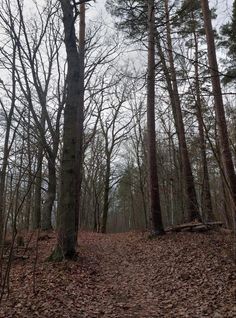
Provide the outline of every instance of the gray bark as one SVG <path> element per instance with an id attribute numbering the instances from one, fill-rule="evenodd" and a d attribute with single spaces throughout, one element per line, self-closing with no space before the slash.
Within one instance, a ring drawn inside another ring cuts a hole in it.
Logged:
<path id="1" fill-rule="evenodd" d="M 77 176 L 82 173 L 79 163 L 82 159 L 82 152 L 78 153 L 78 145 L 82 144 L 83 135 L 78 135 L 78 131 L 82 131 L 83 127 L 78 127 L 78 117 L 80 125 L 83 117 L 83 110 L 78 108 L 78 101 L 80 97 L 80 88 L 79 84 L 80 78 L 79 68 L 80 60 L 77 45 L 77 41 L 75 33 L 75 19 L 76 19 L 73 5 L 68 0 L 60 0 L 61 6 L 63 13 L 63 20 L 65 36 L 65 45 L 66 49 L 68 66 L 67 81 L 67 93 L 64 114 L 63 147 L 62 156 L 60 196 L 58 216 L 58 237 L 57 246 L 50 258 L 56 260 L 60 260 L 64 258 L 72 258 L 76 256 L 77 234 L 77 214 L 78 190 L 77 186 L 79 177 Z"/>
<path id="2" fill-rule="evenodd" d="M 56 164 L 54 158 L 49 158 L 48 163 L 48 187 L 45 201 L 43 205 L 42 212 L 41 225 L 41 229 L 44 231 L 51 230 L 52 228 L 52 210 L 56 195 L 56 170 L 55 166 Z"/>

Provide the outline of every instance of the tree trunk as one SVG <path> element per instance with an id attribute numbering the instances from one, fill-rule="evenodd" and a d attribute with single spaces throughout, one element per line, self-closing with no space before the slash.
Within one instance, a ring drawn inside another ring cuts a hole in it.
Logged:
<path id="1" fill-rule="evenodd" d="M 8 129 L 8 126 L 7 128 L 4 145 L 4 150 L 3 159 L 2 168 L 0 172 L 0 251 L 1 253 L 1 248 L 3 241 L 4 226 L 5 214 L 5 190 L 6 176 L 8 160 L 8 146 L 10 130 L 10 124 Z"/>
<path id="2" fill-rule="evenodd" d="M 198 124 L 199 137 L 201 153 L 202 161 L 202 189 L 201 198 L 202 214 L 206 222 L 214 221 L 215 218 L 213 213 L 211 197 L 210 188 L 209 174 L 208 169 L 206 151 L 206 143 L 204 131 L 204 125 L 202 113 L 202 108 L 200 88 L 199 80 L 198 57 L 199 53 L 198 48 L 198 42 L 197 35 L 194 29 L 193 36 L 194 34 L 195 54 L 195 62 L 194 66 L 195 72 L 195 79 L 196 101 L 196 112 Z M 192 17 L 194 21 L 194 17 L 192 16 Z"/>
<path id="3" fill-rule="evenodd" d="M 82 172 L 78 163 L 81 159 L 82 153 L 78 153 L 78 145 L 82 144 L 82 134 L 78 136 L 78 131 L 82 131 L 83 128 L 78 129 L 78 118 L 80 118 L 79 124 L 81 124 L 81 118 L 83 118 L 83 114 L 80 114 L 78 110 L 78 101 L 80 97 L 80 89 L 79 85 L 80 77 L 79 68 L 80 60 L 76 41 L 77 43 L 75 32 L 75 17 L 73 4 L 66 0 L 60 0 L 61 6 L 63 13 L 63 20 L 65 36 L 65 45 L 66 49 L 68 66 L 67 81 L 67 93 L 64 114 L 63 148 L 62 153 L 61 182 L 61 192 L 59 204 L 58 219 L 58 237 L 57 246 L 53 253 L 49 259 L 54 260 L 61 260 L 64 258 L 74 258 L 76 254 L 77 234 L 77 223 L 76 225 L 77 216 L 78 188 L 77 188 L 79 176 Z"/>
<path id="4" fill-rule="evenodd" d="M 42 191 L 42 174 L 43 156 L 44 158 L 43 150 L 43 146 L 40 140 L 39 139 L 38 144 L 37 164 L 36 171 L 35 194 L 34 197 L 34 206 L 32 218 L 32 228 L 35 229 L 39 229 L 41 224 L 41 211 Z M 41 123 L 41 125 L 44 129 L 45 125 L 45 117 L 42 112 Z"/>
<path id="5" fill-rule="evenodd" d="M 208 59 L 210 68 L 212 84 L 215 106 L 216 119 L 219 133 L 219 142 L 221 155 L 221 159 L 223 164 L 223 168 L 227 184 L 232 200 L 232 207 L 236 216 L 236 176 L 233 163 L 232 156 L 230 149 L 229 140 L 226 121 L 223 101 L 221 87 L 217 61 L 216 54 L 214 38 L 214 34 L 211 21 L 211 12 L 209 8 L 208 0 L 201 0 L 201 4 L 204 20 L 206 34 L 208 54 Z"/>
<path id="6" fill-rule="evenodd" d="M 6 119 L 7 121 L 3 150 L 2 167 L 0 171 L 0 256 L 1 254 L 1 249 L 3 242 L 4 231 L 5 209 L 5 188 L 7 169 L 10 149 L 9 145 L 11 128 L 12 120 L 14 113 L 15 108 L 16 92 L 16 79 L 15 75 L 16 71 L 15 66 L 16 68 L 16 45 L 14 42 L 13 44 L 12 68 L 11 81 L 12 79 L 12 94 L 11 105 L 9 113 Z"/>
<path id="7" fill-rule="evenodd" d="M 137 159 L 136 157 L 138 167 L 139 177 L 139 185 L 142 198 L 142 202 L 144 214 L 145 226 L 146 230 L 148 228 L 147 211 L 146 203 L 145 192 L 144 182 L 143 177 L 142 168 L 139 155 L 139 151 L 137 149 L 136 155 Z"/>
<path id="8" fill-rule="evenodd" d="M 106 233 L 107 221 L 109 206 L 109 201 L 110 183 L 110 157 L 111 156 L 107 155 L 106 166 L 105 182 L 104 191 L 104 198 L 102 215 L 101 222 L 101 233 Z"/>
<path id="9" fill-rule="evenodd" d="M 196 219 L 201 221 L 201 217 L 199 212 L 197 198 L 195 188 L 193 175 L 189 157 L 185 135 L 185 130 L 184 126 L 182 113 L 178 90 L 176 73 L 174 63 L 172 41 L 171 36 L 169 11 L 168 0 L 165 0 L 166 19 L 167 33 L 167 40 L 168 52 L 170 67 L 172 87 L 172 97 L 174 109 L 174 116 L 175 118 L 178 137 L 180 149 L 180 153 L 182 166 L 183 179 L 185 192 L 184 194 L 185 198 L 185 202 L 188 219 L 187 221 L 191 221 Z"/>
<path id="10" fill-rule="evenodd" d="M 48 161 L 48 187 L 45 201 L 42 210 L 41 229 L 44 231 L 51 230 L 52 228 L 52 210 L 56 195 L 56 176 L 55 159 L 53 158 L 49 158 Z"/>
<path id="11" fill-rule="evenodd" d="M 79 35 L 79 62 L 78 66 L 79 70 L 79 77 L 80 77 L 78 85 L 79 90 L 78 95 L 78 108 L 77 129 L 77 136 L 83 136 L 84 109 L 84 86 L 85 66 L 84 62 L 85 58 L 85 30 L 86 26 L 85 21 L 85 2 L 80 5 L 80 12 Z M 80 204 L 82 179 L 83 173 L 82 175 L 83 163 L 83 138 L 79 137 L 77 147 L 77 160 L 78 170 L 82 172 L 77 174 L 77 194 L 75 222 L 76 226 L 76 232 L 78 231 L 79 223 Z"/>
<path id="12" fill-rule="evenodd" d="M 29 189 L 29 191 L 26 199 L 25 210 L 25 214 L 24 229 L 29 230 L 30 226 L 30 219 L 31 211 L 31 207 L 32 201 L 31 203 L 32 197 L 32 178 L 30 174 L 28 177 L 27 185 L 27 189 Z"/>
<path id="13" fill-rule="evenodd" d="M 152 219 L 152 225 L 154 234 L 163 234 L 164 230 L 162 220 L 160 201 L 159 189 L 157 169 L 156 146 L 155 116 L 155 44 L 154 31 L 155 25 L 154 4 L 154 0 L 149 0 L 148 3 L 148 60 L 147 95 L 147 131 L 148 153 L 148 168 L 149 184 L 150 206 L 151 213 Z"/>

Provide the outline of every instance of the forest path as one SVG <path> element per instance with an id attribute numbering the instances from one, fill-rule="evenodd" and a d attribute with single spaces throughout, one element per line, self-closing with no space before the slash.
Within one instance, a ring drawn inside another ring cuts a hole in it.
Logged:
<path id="1" fill-rule="evenodd" d="M 152 240 L 148 240 L 146 235 L 132 233 L 124 234 L 111 234 L 107 235 L 93 234 L 86 236 L 86 241 L 81 234 L 81 245 L 86 256 L 90 261 L 92 266 L 96 264 L 94 276 L 94 302 L 90 304 L 92 312 L 97 312 L 97 316 L 88 315 L 88 317 L 131 317 L 135 318 L 184 317 L 194 318 L 207 317 L 233 317 L 233 289 L 232 262 L 223 247 L 224 243 L 216 232 L 208 234 L 195 234 L 189 233 L 171 234 Z"/>
<path id="2" fill-rule="evenodd" d="M 36 242 L 32 240 L 28 260 L 17 260 L 13 262 L 12 267 L 9 298 L 4 300 L 0 307 L 0 318 L 101 318 L 163 318 L 200 318 L 204 317 L 217 318 L 235 317 L 234 304 L 234 288 L 235 269 L 232 258 L 232 249 L 233 237 L 216 232 L 211 232 L 203 234 L 189 233 L 168 234 L 153 240 L 149 240 L 146 233 L 100 234 L 81 232 L 79 236 L 79 259 L 75 262 L 67 261 L 59 263 L 45 263 L 45 259 L 56 244 L 56 236 L 50 232 L 48 239 L 40 240 L 39 245 L 39 258 L 34 272 Z M 32 290 L 35 282 L 35 294 Z"/>

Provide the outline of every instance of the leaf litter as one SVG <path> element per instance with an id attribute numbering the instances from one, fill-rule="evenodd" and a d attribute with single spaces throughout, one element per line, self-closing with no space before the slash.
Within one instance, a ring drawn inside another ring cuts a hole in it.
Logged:
<path id="1" fill-rule="evenodd" d="M 58 318 L 96 318 L 100 317 L 113 318 L 159 318 L 163 317 L 170 318 L 186 317 L 191 318 L 200 318 L 204 317 L 219 318 L 236 317 L 235 296 L 235 270 L 233 245 L 235 240 L 232 234 L 227 234 L 215 231 L 204 233 L 171 233 L 153 240 L 149 240 L 147 233 L 100 234 L 85 232 L 79 233 L 79 257 L 77 261 L 66 261 L 59 263 L 49 263 L 44 261 L 55 245 L 56 235 L 51 233 L 38 242 L 39 246 L 39 259 L 34 273 L 35 252 L 34 247 L 36 243 L 32 240 L 27 259 L 13 261 L 9 284 L 10 290 L 9 296 L 4 298 L 0 306 L 0 318 L 32 318 L 36 317 L 47 318 L 53 317 Z M 35 294 L 33 290 L 33 282 L 35 278 Z"/>

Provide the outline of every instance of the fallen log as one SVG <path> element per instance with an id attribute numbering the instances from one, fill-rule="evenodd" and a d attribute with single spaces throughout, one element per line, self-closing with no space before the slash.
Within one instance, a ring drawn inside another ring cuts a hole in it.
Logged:
<path id="1" fill-rule="evenodd" d="M 169 232 L 179 232 L 183 231 L 198 232 L 202 232 L 216 228 L 221 227 L 222 227 L 223 223 L 219 221 L 215 222 L 211 222 L 201 223 L 202 222 L 194 223 L 187 223 L 183 224 L 168 228 L 164 231 Z"/>

